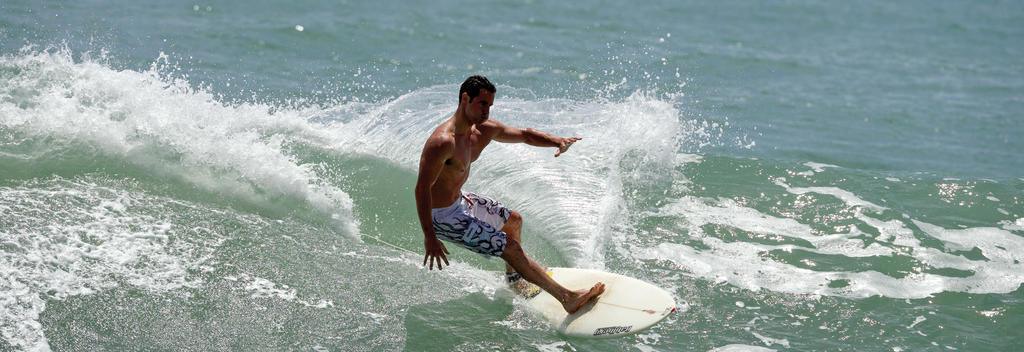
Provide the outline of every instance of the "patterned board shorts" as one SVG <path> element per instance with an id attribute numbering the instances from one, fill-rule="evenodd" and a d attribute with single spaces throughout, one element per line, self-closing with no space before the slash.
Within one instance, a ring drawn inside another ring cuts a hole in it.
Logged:
<path id="1" fill-rule="evenodd" d="M 488 197 L 472 193 L 463 193 L 459 199 L 453 205 L 443 208 L 436 208 L 431 211 L 433 226 L 439 238 L 475 252 L 487 256 L 501 256 L 507 242 L 507 234 L 501 230 L 511 213 L 504 205 Z"/>

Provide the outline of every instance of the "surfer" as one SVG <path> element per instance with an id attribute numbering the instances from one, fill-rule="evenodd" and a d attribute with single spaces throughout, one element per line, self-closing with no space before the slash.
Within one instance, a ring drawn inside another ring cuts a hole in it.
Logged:
<path id="1" fill-rule="evenodd" d="M 559 148 L 554 156 L 558 157 L 580 138 L 561 138 L 541 131 L 511 127 L 489 118 L 489 110 L 493 104 L 496 87 L 483 76 L 471 76 L 460 87 L 458 108 L 451 117 L 434 130 L 426 142 L 421 155 L 418 178 L 415 189 L 417 212 L 424 236 L 425 255 L 424 266 L 429 262 L 431 271 L 436 263 L 439 270 L 448 263 L 446 256 L 448 252 L 441 239 L 484 255 L 501 257 L 506 263 L 506 273 L 510 285 L 515 285 L 520 277 L 540 287 L 559 300 L 565 310 L 572 314 L 604 291 L 604 284 L 599 282 L 589 289 L 570 290 L 557 283 L 535 262 L 526 255 L 520 244 L 520 233 L 522 222 L 520 214 L 485 196 L 461 191 L 470 171 L 470 166 L 492 140 L 505 143 L 524 143 L 534 146 Z"/>

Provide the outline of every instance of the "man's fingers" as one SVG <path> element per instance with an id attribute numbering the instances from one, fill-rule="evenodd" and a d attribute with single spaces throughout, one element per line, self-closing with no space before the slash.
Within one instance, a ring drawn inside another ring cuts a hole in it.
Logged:
<path id="1" fill-rule="evenodd" d="M 565 139 L 561 145 L 560 144 L 558 152 L 556 152 L 555 157 L 557 157 L 568 150 L 571 145 L 577 141 L 581 140 L 581 138 L 577 137 L 572 137 L 574 138 Z"/>
<path id="2" fill-rule="evenodd" d="M 430 263 L 429 267 L 431 271 L 432 269 L 433 271 L 433 267 L 436 256 L 431 256 L 429 253 L 425 256 L 423 264 L 425 266 L 429 265 L 428 264 L 428 259 Z"/>
<path id="3" fill-rule="evenodd" d="M 431 248 L 427 249 L 423 264 L 424 266 L 428 266 L 430 270 L 433 270 L 434 264 L 436 263 L 439 270 L 443 270 L 442 261 L 443 261 L 445 265 L 450 265 L 445 255 L 450 253 L 442 243 L 438 242 L 437 245 L 441 248 Z"/>
<path id="4" fill-rule="evenodd" d="M 442 261 L 443 260 L 445 265 L 450 265 L 445 255 L 446 254 L 441 253 L 436 257 L 437 259 L 437 263 L 439 270 L 443 270 Z"/>
<path id="5" fill-rule="evenodd" d="M 436 263 L 439 270 L 443 270 L 442 261 L 443 259 L 444 265 L 450 265 L 449 262 L 444 254 L 434 255 L 433 256 L 428 254 L 425 258 L 423 265 L 427 266 L 429 260 L 429 270 L 433 270 L 435 263 Z"/>

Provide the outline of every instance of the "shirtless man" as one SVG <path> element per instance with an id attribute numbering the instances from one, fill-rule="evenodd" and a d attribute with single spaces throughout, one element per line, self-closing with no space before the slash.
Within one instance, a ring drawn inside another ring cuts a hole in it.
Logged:
<path id="1" fill-rule="evenodd" d="M 487 118 L 494 100 L 495 86 L 482 76 L 471 76 L 460 87 L 459 105 L 453 116 L 438 127 L 426 141 L 421 157 L 415 192 L 418 216 L 424 235 L 425 256 L 424 267 L 429 260 L 431 271 L 436 261 L 438 269 L 442 269 L 442 259 L 447 266 L 447 250 L 439 238 L 481 254 L 500 257 L 505 261 L 508 280 L 511 286 L 521 277 L 543 289 L 561 302 L 565 310 L 572 314 L 605 290 L 604 283 L 597 283 L 592 288 L 573 291 L 558 284 L 535 262 L 526 255 L 520 244 L 520 233 L 522 221 L 520 214 L 487 197 L 473 193 L 463 193 L 461 189 L 469 175 L 471 163 L 477 159 L 485 147 L 493 140 L 506 143 L 526 143 L 534 146 L 557 147 L 556 158 L 581 138 L 562 138 L 531 129 L 518 129 Z"/>

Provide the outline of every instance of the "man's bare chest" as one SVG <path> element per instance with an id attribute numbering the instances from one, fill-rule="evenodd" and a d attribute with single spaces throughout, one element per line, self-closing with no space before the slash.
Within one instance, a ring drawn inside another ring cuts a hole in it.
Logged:
<path id="1" fill-rule="evenodd" d="M 478 131 L 462 138 L 456 138 L 454 157 L 467 165 L 477 160 L 488 142 Z"/>

